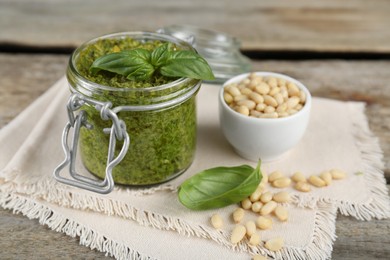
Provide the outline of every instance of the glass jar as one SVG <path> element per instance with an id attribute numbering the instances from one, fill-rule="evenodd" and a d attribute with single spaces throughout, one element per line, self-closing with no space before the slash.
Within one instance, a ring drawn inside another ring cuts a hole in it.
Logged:
<path id="1" fill-rule="evenodd" d="M 241 54 L 240 49 L 241 44 L 239 40 L 225 33 L 220 32 L 189 25 L 179 24 L 181 25 L 172 25 L 159 29 L 158 32 L 174 36 L 178 38 L 192 43 L 200 55 L 205 58 L 212 69 L 216 79 L 210 82 L 212 83 L 222 83 L 235 76 L 244 73 L 250 72 L 252 69 L 250 59 Z"/>
<path id="2" fill-rule="evenodd" d="M 131 38 L 136 42 L 132 45 L 149 47 L 158 43 L 171 42 L 180 49 L 194 50 L 190 44 L 174 37 L 158 33 L 134 32 L 108 35 L 97 38 L 85 43 L 75 50 L 69 62 L 67 73 L 67 78 L 76 103 L 76 105 L 68 104 L 68 108 L 74 106 L 85 114 L 85 119 L 79 133 L 79 149 L 83 163 L 90 173 L 100 178 L 105 178 L 109 167 L 107 162 L 114 161 L 113 157 L 118 156 L 125 146 L 116 133 L 116 144 L 110 156 L 110 143 L 112 138 L 108 133 L 111 128 L 111 134 L 121 127 L 115 127 L 121 124 L 125 128 L 130 140 L 127 151 L 112 170 L 113 181 L 117 184 L 140 186 L 157 184 L 171 180 L 185 171 L 191 164 L 195 155 L 197 125 L 195 97 L 202 81 L 188 78 L 181 78 L 168 82 L 161 80 L 162 84 L 157 85 L 147 84 L 134 87 L 117 87 L 119 80 L 113 81 L 113 85 L 97 83 L 83 75 L 79 67 L 80 59 L 86 57 L 84 52 L 89 46 L 106 39 L 117 41 L 119 48 L 122 40 Z"/>

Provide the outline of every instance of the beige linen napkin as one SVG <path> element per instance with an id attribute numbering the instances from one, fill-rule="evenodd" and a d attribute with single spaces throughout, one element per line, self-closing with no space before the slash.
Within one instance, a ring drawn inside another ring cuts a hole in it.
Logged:
<path id="1" fill-rule="evenodd" d="M 249 259 L 250 254 L 261 253 L 277 258 L 290 259 L 302 258 L 323 259 L 330 256 L 335 235 L 335 218 L 337 209 L 343 214 L 366 220 L 373 218 L 386 218 L 390 216 L 390 204 L 382 171 L 381 152 L 377 139 L 370 133 L 364 113 L 364 103 L 342 102 L 315 98 L 308 130 L 302 141 L 280 161 L 263 164 L 262 170 L 268 173 L 274 170 L 280 170 L 287 175 L 299 170 L 308 176 L 332 168 L 341 168 L 349 174 L 345 180 L 335 181 L 331 186 L 319 189 L 315 188 L 309 194 L 302 194 L 291 188 L 287 189 L 293 194 L 293 202 L 288 205 L 290 216 L 288 223 L 274 222 L 274 229 L 260 232 L 263 241 L 278 236 L 285 238 L 285 247 L 277 252 L 271 252 L 261 245 L 257 247 L 250 246 L 244 241 L 236 246 L 229 243 L 229 234 L 233 227 L 229 217 L 236 206 L 230 206 L 222 209 L 197 212 L 186 209 L 177 200 L 177 187 L 187 178 L 203 169 L 223 165 L 256 164 L 237 156 L 221 134 L 218 121 L 217 100 L 218 86 L 203 85 L 198 97 L 198 146 L 194 163 L 184 174 L 168 184 L 148 189 L 138 189 L 116 188 L 110 195 L 101 195 L 59 184 L 52 179 L 52 171 L 64 158 L 60 143 L 62 129 L 67 120 L 65 105 L 69 94 L 66 81 L 63 77 L 54 86 L 10 123 L 0 131 L 0 173 L 1 191 L 0 204 L 4 207 L 37 219 L 43 224 L 72 236 L 79 235 L 81 243 L 118 258 L 149 259 L 181 259 L 185 258 L 192 259 Z M 227 224 L 221 232 L 210 227 L 209 218 L 215 212 L 221 214 Z M 255 219 L 255 214 L 247 214 L 246 220 Z"/>

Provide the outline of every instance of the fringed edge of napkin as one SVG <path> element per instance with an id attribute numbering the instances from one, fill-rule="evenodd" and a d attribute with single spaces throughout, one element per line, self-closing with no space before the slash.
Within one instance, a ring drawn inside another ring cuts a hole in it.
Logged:
<path id="1" fill-rule="evenodd" d="M 41 225 L 45 225 L 54 231 L 63 233 L 74 238 L 79 237 L 80 245 L 88 247 L 92 250 L 96 250 L 106 254 L 104 255 L 120 259 L 149 260 L 154 260 L 156 259 L 145 255 L 121 243 L 119 243 L 111 239 L 104 235 L 98 233 L 84 225 L 65 217 L 46 206 L 36 202 L 33 199 L 13 194 L 6 194 L 0 193 L 0 204 L 3 208 L 12 210 L 14 214 L 22 214 L 30 219 L 37 219 Z"/>
<path id="2" fill-rule="evenodd" d="M 360 220 L 370 220 L 374 218 L 382 219 L 386 218 L 390 218 L 390 200 L 383 171 L 384 167 L 383 156 L 383 152 L 379 144 L 379 140 L 372 132 L 369 127 L 368 120 L 365 113 L 366 105 L 365 103 L 359 103 L 359 113 L 350 113 L 355 138 L 357 147 L 361 155 L 362 161 L 362 173 L 368 188 L 371 193 L 371 200 L 363 204 L 354 204 L 342 201 L 335 201 L 335 203 L 339 209 L 341 214 L 348 216 L 352 216 Z M 356 102 L 347 102 L 350 104 L 356 105 Z"/>
<path id="3" fill-rule="evenodd" d="M 259 254 L 271 256 L 280 259 L 325 259 L 330 257 L 332 251 L 333 243 L 336 239 L 335 230 L 336 213 L 337 209 L 332 204 L 324 202 L 318 202 L 316 209 L 315 226 L 312 236 L 312 241 L 304 249 L 291 246 L 286 246 L 276 252 L 271 251 L 261 246 L 250 246 L 247 241 L 234 245 L 230 243 L 230 236 L 229 232 L 218 231 L 203 225 L 186 222 L 179 218 L 162 215 L 158 213 L 139 209 L 132 206 L 127 203 L 111 199 L 93 196 L 70 191 L 53 180 L 46 180 L 35 184 L 22 187 L 11 182 L 4 184 L 1 190 L 10 192 L 8 197 L 4 197 L 5 192 L 0 199 L 0 205 L 5 208 L 20 212 L 30 218 L 39 218 L 39 222 L 43 225 L 47 225 L 54 230 L 63 232 L 71 236 L 80 236 L 80 244 L 105 252 L 117 258 L 127 255 L 135 256 L 139 253 L 131 249 L 123 249 L 123 244 L 117 244 L 113 241 L 102 239 L 102 236 L 84 227 L 79 227 L 74 221 L 68 220 L 74 227 L 73 231 L 64 225 L 53 225 L 55 219 L 43 217 L 54 213 L 45 213 L 45 207 L 36 203 L 32 200 L 42 199 L 47 202 L 77 210 L 89 210 L 109 216 L 113 216 L 134 221 L 143 226 L 164 230 L 174 231 L 181 235 L 210 239 L 231 250 L 253 254 Z M 16 190 L 20 194 L 24 194 L 30 198 L 13 195 Z M 167 187 L 167 191 L 174 192 L 173 187 Z M 150 259 L 141 256 L 133 259 Z M 92 239 L 94 241 L 87 241 L 83 238 Z M 84 234 L 80 233 L 83 228 Z M 109 249 L 106 244 L 110 245 Z"/>
<path id="4" fill-rule="evenodd" d="M 349 102 L 347 103 L 352 104 L 356 107 L 356 104 L 358 104 L 359 113 L 351 112 L 351 118 L 352 126 L 357 148 L 360 153 L 362 161 L 361 164 L 362 167 L 361 172 L 354 174 L 362 174 L 368 189 L 370 196 L 365 203 L 352 203 L 352 202 L 336 200 L 332 198 L 292 195 L 292 201 L 302 207 L 314 208 L 319 201 L 334 204 L 342 215 L 355 217 L 357 220 L 368 221 L 374 218 L 381 219 L 390 218 L 390 200 L 383 171 L 384 166 L 383 159 L 383 152 L 380 147 L 378 138 L 373 134 L 369 128 L 368 121 L 365 112 L 365 103 Z"/>

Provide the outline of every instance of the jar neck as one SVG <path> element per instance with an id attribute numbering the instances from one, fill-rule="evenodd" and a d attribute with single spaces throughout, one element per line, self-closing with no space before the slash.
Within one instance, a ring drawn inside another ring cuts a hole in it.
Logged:
<path id="1" fill-rule="evenodd" d="M 137 32 L 131 33 L 120 33 L 99 37 L 88 42 L 79 47 L 71 56 L 67 70 L 67 77 L 72 93 L 78 93 L 89 98 L 99 101 L 106 102 L 110 102 L 115 106 L 139 106 L 160 105 L 167 102 L 172 102 L 177 99 L 181 99 L 189 93 L 196 92 L 199 87 L 201 80 L 186 78 L 181 78 L 159 85 L 144 87 L 114 87 L 97 83 L 90 80 L 79 72 L 76 65 L 82 51 L 88 46 L 95 43 L 99 40 L 104 39 L 120 39 L 128 37 L 143 42 L 157 41 L 162 42 L 171 42 L 184 49 L 193 49 L 188 43 L 171 36 L 157 33 Z"/>

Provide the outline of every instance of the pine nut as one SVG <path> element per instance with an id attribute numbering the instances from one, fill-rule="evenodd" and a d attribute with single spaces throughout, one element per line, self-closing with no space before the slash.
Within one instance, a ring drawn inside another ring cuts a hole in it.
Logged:
<path id="1" fill-rule="evenodd" d="M 272 251 L 276 251 L 280 250 L 283 246 L 284 245 L 284 241 L 283 238 L 279 237 L 268 240 L 265 244 L 265 247 L 270 250 Z"/>
<path id="2" fill-rule="evenodd" d="M 247 221 L 245 225 L 246 229 L 246 234 L 249 238 L 250 237 L 256 232 L 256 225 L 254 221 L 248 221 L 248 223 Z"/>
<path id="3" fill-rule="evenodd" d="M 294 182 L 306 182 L 306 179 L 304 175 L 300 172 L 295 172 L 291 178 Z"/>
<path id="4" fill-rule="evenodd" d="M 231 85 L 227 87 L 226 86 L 225 90 L 230 93 L 233 97 L 241 95 L 241 93 L 239 89 L 235 86 L 233 85 Z"/>
<path id="5" fill-rule="evenodd" d="M 278 103 L 277 102 L 272 96 L 268 95 L 264 95 L 264 102 L 265 104 L 270 106 L 277 107 Z"/>
<path id="6" fill-rule="evenodd" d="M 219 229 L 223 227 L 223 221 L 220 215 L 219 214 L 215 214 L 214 215 L 213 214 L 211 218 L 211 222 L 212 226 L 216 229 Z"/>
<path id="7" fill-rule="evenodd" d="M 263 103 L 264 101 L 264 100 L 263 96 L 258 93 L 254 92 L 251 93 L 247 96 L 252 100 L 258 104 Z"/>
<path id="8" fill-rule="evenodd" d="M 260 199 L 262 192 L 263 189 L 261 187 L 257 187 L 255 191 L 250 195 L 249 199 L 253 202 L 258 201 Z"/>
<path id="9" fill-rule="evenodd" d="M 244 217 L 244 213 L 245 213 L 244 209 L 240 208 L 237 208 L 233 213 L 233 219 L 235 223 L 237 223 L 241 222 Z"/>
<path id="10" fill-rule="evenodd" d="M 275 107 L 269 106 L 268 106 L 264 109 L 264 113 L 271 113 L 275 112 Z"/>
<path id="11" fill-rule="evenodd" d="M 241 206 L 242 208 L 247 210 L 250 209 L 251 209 L 252 205 L 252 203 L 249 198 L 245 198 L 242 202 L 241 200 Z"/>
<path id="12" fill-rule="evenodd" d="M 294 83 L 290 82 L 287 85 L 288 92 L 290 96 L 298 96 L 300 94 L 300 90 L 299 89 Z"/>
<path id="13" fill-rule="evenodd" d="M 277 87 L 278 83 L 277 84 L 277 79 L 273 77 L 270 77 L 267 82 L 270 87 L 273 88 Z"/>
<path id="14" fill-rule="evenodd" d="M 305 182 L 300 181 L 296 183 L 294 187 L 295 187 L 296 190 L 303 192 L 307 192 L 311 191 L 311 188 L 309 184 L 305 181 Z"/>
<path id="15" fill-rule="evenodd" d="M 264 203 L 266 203 L 272 200 L 273 196 L 274 195 L 270 192 L 266 192 L 262 194 L 260 198 L 260 201 Z"/>
<path id="16" fill-rule="evenodd" d="M 263 203 L 259 201 L 257 201 L 253 203 L 251 207 L 251 210 L 256 213 L 260 212 L 261 209 L 263 205 Z"/>
<path id="17" fill-rule="evenodd" d="M 249 111 L 248 107 L 244 106 L 239 106 L 236 110 L 237 112 L 243 115 L 247 116 L 249 115 Z"/>
<path id="18" fill-rule="evenodd" d="M 276 202 L 271 200 L 272 201 L 267 202 L 261 209 L 259 213 L 261 214 L 259 215 L 265 216 L 263 215 L 267 215 L 273 212 L 277 206 L 277 203 Z"/>
<path id="19" fill-rule="evenodd" d="M 332 178 L 336 180 L 343 179 L 346 177 L 346 173 L 340 170 L 336 169 L 332 169 L 330 172 L 332 176 Z"/>
<path id="20" fill-rule="evenodd" d="M 234 102 L 238 102 L 243 100 L 247 100 L 249 98 L 245 95 L 238 95 L 233 97 L 234 101 Z"/>
<path id="21" fill-rule="evenodd" d="M 242 240 L 245 236 L 246 232 L 246 228 L 242 225 L 236 225 L 232 232 L 231 237 L 231 243 L 236 244 Z"/>
<path id="22" fill-rule="evenodd" d="M 260 112 L 263 112 L 266 107 L 266 104 L 262 103 L 260 103 L 256 105 L 256 110 Z"/>
<path id="23" fill-rule="evenodd" d="M 317 187 L 324 187 L 325 185 L 325 181 L 320 178 L 320 177 L 313 175 L 311 175 L 308 180 L 310 184 L 311 184 Z"/>
<path id="24" fill-rule="evenodd" d="M 253 92 L 252 91 L 250 88 L 244 87 L 245 88 L 241 89 L 241 94 L 249 96 L 248 95 Z"/>
<path id="25" fill-rule="evenodd" d="M 259 216 L 256 221 L 256 226 L 260 229 L 264 230 L 269 229 L 272 227 L 272 223 L 273 223 L 271 218 L 263 216 Z"/>
<path id="26" fill-rule="evenodd" d="M 269 93 L 270 89 L 269 85 L 267 83 L 263 82 L 259 83 L 255 88 L 255 91 L 260 94 L 265 95 Z"/>
<path id="27" fill-rule="evenodd" d="M 244 100 L 239 101 L 238 100 L 237 105 L 241 106 L 245 106 L 250 110 L 254 109 L 256 107 L 256 103 L 255 102 L 251 100 L 246 99 Z"/>
<path id="28" fill-rule="evenodd" d="M 306 101 L 306 96 L 305 92 L 301 90 L 300 93 L 300 101 L 303 103 L 307 102 Z"/>
<path id="29" fill-rule="evenodd" d="M 253 260 L 267 260 L 267 257 L 260 255 L 254 255 L 252 259 Z"/>
<path id="30" fill-rule="evenodd" d="M 278 112 L 280 116 L 280 113 L 287 111 L 287 103 L 283 103 L 281 104 L 276 108 L 276 112 Z"/>
<path id="31" fill-rule="evenodd" d="M 296 107 L 299 103 L 300 101 L 299 97 L 293 96 L 294 97 L 290 97 L 287 101 L 287 104 L 288 108 L 292 109 Z"/>
<path id="32" fill-rule="evenodd" d="M 271 173 L 268 177 L 268 181 L 272 183 L 274 181 L 279 178 L 281 178 L 285 176 L 279 171 L 275 171 Z"/>
<path id="33" fill-rule="evenodd" d="M 280 221 L 287 221 L 288 217 L 288 212 L 286 208 L 280 205 L 278 205 L 275 209 L 275 211 L 274 212 L 277 217 Z"/>
<path id="34" fill-rule="evenodd" d="M 272 183 L 273 186 L 277 188 L 285 188 L 289 186 L 290 186 L 291 182 L 291 179 L 286 177 L 282 177 L 284 178 L 279 178 L 277 179 L 273 182 Z"/>
<path id="35" fill-rule="evenodd" d="M 249 116 L 256 117 L 260 117 L 262 113 L 256 110 L 250 110 L 249 114 L 251 115 Z"/>
<path id="36" fill-rule="evenodd" d="M 260 244 L 260 235 L 257 233 L 253 233 L 250 237 L 249 244 L 253 246 L 256 246 Z"/>
<path id="37" fill-rule="evenodd" d="M 274 97 L 278 104 L 279 107 L 282 103 L 283 105 L 284 99 L 281 93 L 280 92 L 276 94 L 275 93 Z"/>
<path id="38" fill-rule="evenodd" d="M 320 174 L 320 178 L 324 181 L 326 186 L 330 185 L 332 181 L 332 177 L 331 173 L 326 171 L 327 172 L 323 172 Z"/>
<path id="39" fill-rule="evenodd" d="M 233 96 L 227 92 L 224 92 L 224 99 L 227 104 L 229 104 L 233 102 Z"/>
<path id="40" fill-rule="evenodd" d="M 278 118 L 278 113 L 274 112 L 270 112 L 272 113 L 265 113 L 261 115 L 260 114 L 260 118 Z"/>
<path id="41" fill-rule="evenodd" d="M 271 96 L 275 97 L 276 94 L 280 92 L 280 88 L 276 86 L 278 85 L 276 83 L 275 86 L 271 86 L 271 89 L 269 93 L 267 93 Z"/>
<path id="42" fill-rule="evenodd" d="M 282 192 L 279 192 L 273 195 L 273 199 L 275 202 L 282 203 L 288 202 L 290 200 L 290 196 L 288 192 L 284 191 L 280 191 Z"/>

